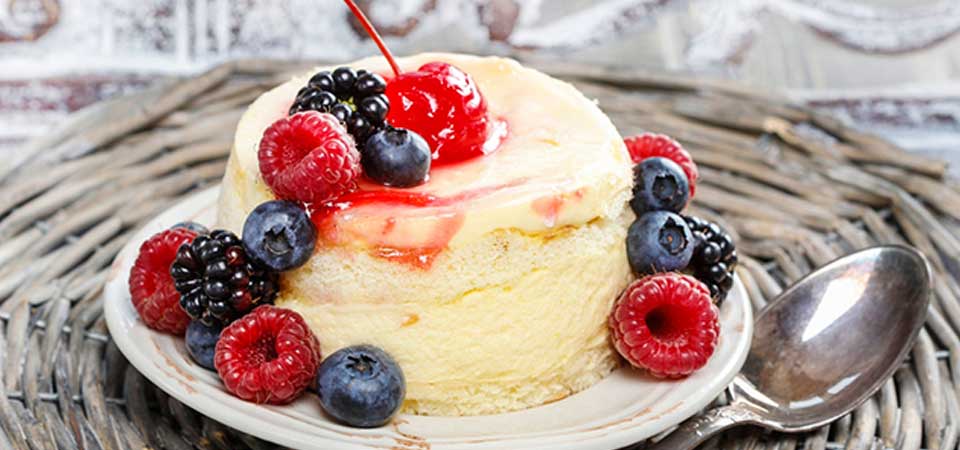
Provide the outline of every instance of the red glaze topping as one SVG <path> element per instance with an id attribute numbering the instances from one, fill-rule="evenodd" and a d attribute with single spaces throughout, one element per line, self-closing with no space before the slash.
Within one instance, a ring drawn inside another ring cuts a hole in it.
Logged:
<path id="1" fill-rule="evenodd" d="M 449 64 L 441 62 L 432 62 L 422 66 L 418 71 L 403 73 L 388 83 L 386 91 L 391 107 L 387 118 L 391 125 L 409 129 L 421 135 L 430 146 L 435 166 L 482 156 L 494 149 L 484 145 L 488 137 L 490 125 L 485 100 L 474 81 L 468 74 Z"/>
<path id="2" fill-rule="evenodd" d="M 418 269 L 425 270 L 430 269 L 436 259 L 463 224 L 464 218 L 463 214 L 455 214 L 440 221 L 433 231 L 431 240 L 429 244 L 414 248 L 396 248 L 384 246 L 380 246 L 374 249 L 374 254 L 378 257 L 408 265 Z M 389 220 L 388 226 L 392 225 Z"/>
<path id="3" fill-rule="evenodd" d="M 527 178 L 520 178 L 504 184 L 466 191 L 450 197 L 438 197 L 429 193 L 384 187 L 376 185 L 362 185 L 360 189 L 343 195 L 331 202 L 325 203 L 322 207 L 314 209 L 313 214 L 314 218 L 357 207 L 376 204 L 383 205 L 400 205 L 418 207 L 442 207 L 451 206 L 501 190 L 521 185 L 526 182 Z"/>
<path id="4" fill-rule="evenodd" d="M 454 208 L 459 204 L 503 189 L 507 189 L 524 184 L 527 179 L 517 179 L 505 184 L 467 191 L 448 197 L 439 197 L 428 193 L 389 188 L 365 183 L 359 190 L 345 194 L 336 200 L 326 203 L 319 207 L 307 207 L 318 230 L 318 238 L 327 242 L 338 242 L 340 238 L 337 222 L 338 215 L 360 207 L 375 205 L 389 206 L 396 205 L 419 207 L 451 208 L 451 212 L 437 222 L 436 227 L 431 230 L 429 242 L 416 247 L 406 248 L 399 248 L 391 246 L 375 246 L 372 251 L 374 255 L 425 270 L 431 267 L 435 259 L 445 248 L 463 224 L 464 216 Z M 382 235 L 386 236 L 394 232 L 395 219 L 386 219 L 382 229 Z"/>

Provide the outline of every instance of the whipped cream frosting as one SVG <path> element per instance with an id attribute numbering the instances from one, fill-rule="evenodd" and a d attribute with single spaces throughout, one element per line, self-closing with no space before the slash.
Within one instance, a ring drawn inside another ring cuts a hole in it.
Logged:
<path id="1" fill-rule="evenodd" d="M 397 60 L 403 70 L 411 71 L 430 61 L 446 61 L 472 75 L 486 99 L 491 117 L 499 124 L 502 140 L 494 153 L 464 162 L 432 168 L 428 182 L 412 189 L 392 189 L 362 181 L 359 193 L 352 193 L 343 207 L 318 220 L 325 245 L 360 246 L 375 249 L 385 256 L 413 249 L 438 250 L 468 242 L 495 230 L 506 229 L 535 234 L 619 215 L 629 197 L 632 178 L 630 159 L 619 132 L 597 106 L 572 86 L 508 59 L 437 53 L 428 53 Z M 233 181 L 247 186 L 236 186 L 242 204 L 251 208 L 274 197 L 260 176 L 257 155 L 261 135 L 270 124 L 285 116 L 298 90 L 306 84 L 312 74 L 325 68 L 319 68 L 269 91 L 255 101 L 241 119 L 235 136 Z M 384 58 L 376 57 L 347 64 L 356 69 L 363 68 L 383 74 L 389 80 L 390 70 Z"/>

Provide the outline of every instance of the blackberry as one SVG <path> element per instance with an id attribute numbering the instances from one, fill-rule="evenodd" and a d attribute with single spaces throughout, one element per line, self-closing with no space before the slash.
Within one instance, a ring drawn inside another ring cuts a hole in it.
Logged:
<path id="1" fill-rule="evenodd" d="M 693 257 L 688 267 L 696 277 L 707 285 L 712 296 L 718 304 L 724 300 L 732 287 L 734 280 L 734 270 L 738 260 L 737 253 L 732 237 L 719 225 L 694 216 L 683 217 L 693 234 L 696 245 L 694 251 Z"/>
<path id="2" fill-rule="evenodd" d="M 207 234 L 198 236 L 192 243 L 181 245 L 170 271 L 180 296 L 180 305 L 191 318 L 208 326 L 225 325 L 260 304 L 272 303 L 277 294 L 278 276 L 249 258 L 240 239 L 230 231 L 215 230 Z"/>
<path id="3" fill-rule="evenodd" d="M 355 71 L 348 67 L 339 67 L 332 72 L 323 71 L 314 75 L 305 87 L 299 91 L 289 111 L 290 115 L 310 110 L 333 114 L 343 124 L 354 137 L 359 147 L 363 147 L 368 137 L 387 126 L 386 117 L 389 111 L 389 101 L 385 94 L 386 82 L 380 75 L 363 70 Z"/>

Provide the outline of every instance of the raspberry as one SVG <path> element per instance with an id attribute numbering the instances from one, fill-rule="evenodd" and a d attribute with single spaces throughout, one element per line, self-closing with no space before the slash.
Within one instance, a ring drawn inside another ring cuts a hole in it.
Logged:
<path id="1" fill-rule="evenodd" d="M 227 390 L 241 399 L 259 404 L 286 404 L 292 402 L 309 386 L 316 376 L 321 358 L 319 342 L 302 317 L 296 312 L 263 304 L 234 322 L 222 331 L 215 350 L 215 366 Z"/>
<path id="2" fill-rule="evenodd" d="M 688 180 L 691 199 L 695 193 L 696 182 L 699 177 L 698 169 L 691 156 L 679 143 L 668 136 L 650 133 L 646 133 L 639 135 L 624 139 L 634 165 L 649 157 L 664 157 L 671 160 L 681 167 Z"/>
<path id="3" fill-rule="evenodd" d="M 631 284 L 617 302 L 609 320 L 615 346 L 619 353 L 635 367 L 647 369 L 654 376 L 666 378 L 677 378 L 686 376 L 703 367 L 714 352 L 719 334 L 718 311 L 711 301 L 709 293 L 705 285 L 692 277 L 675 273 L 666 273 L 646 277 Z"/>
<path id="4" fill-rule="evenodd" d="M 196 232 L 186 228 L 176 227 L 153 235 L 141 245 L 138 256 L 131 270 L 129 280 L 129 288 L 133 305 L 146 325 L 153 329 L 177 335 L 183 335 L 190 320 L 179 304 L 180 297 L 174 285 L 174 281 L 170 274 L 170 268 L 181 245 L 190 242 L 197 236 Z"/>
<path id="5" fill-rule="evenodd" d="M 391 106 L 387 118 L 389 123 L 395 127 L 405 128 L 415 132 L 424 138 L 431 149 L 435 165 L 456 162 L 483 155 L 490 125 L 485 100 L 471 77 L 459 69 L 447 63 L 433 62 L 422 66 L 418 71 L 403 73 L 387 84 L 386 93 Z"/>
<path id="6" fill-rule="evenodd" d="M 259 147 L 259 163 L 261 172 L 266 183 L 280 199 L 316 203 L 331 201 L 355 188 L 357 179 L 361 173 L 360 156 L 353 139 L 332 114 L 307 111 L 283 118 L 275 122 L 265 131 Z"/>

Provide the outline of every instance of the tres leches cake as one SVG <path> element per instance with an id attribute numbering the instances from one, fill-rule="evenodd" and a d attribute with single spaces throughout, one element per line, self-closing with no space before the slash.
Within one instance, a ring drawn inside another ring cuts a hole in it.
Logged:
<path id="1" fill-rule="evenodd" d="M 192 223 L 177 224 L 143 242 L 129 278 L 131 301 L 147 327 L 185 337 L 186 351 L 197 365 L 216 371 L 228 393 L 255 403 L 288 404 L 315 387 L 323 412 L 349 426 L 372 427 L 386 425 L 397 412 L 451 416 L 505 413 L 560 400 L 599 382 L 623 361 L 656 377 L 683 377 L 703 367 L 715 350 L 719 333 L 718 306 L 731 288 L 737 256 L 732 238 L 716 224 L 682 213 L 695 191 L 698 172 L 689 154 L 669 137 L 647 133 L 624 140 L 598 106 L 568 84 L 504 58 L 432 53 L 395 60 L 351 0 L 346 1 L 384 53 L 384 58 L 369 58 L 338 67 L 319 68 L 272 89 L 255 100 L 240 120 L 220 191 L 217 230 Z"/>

